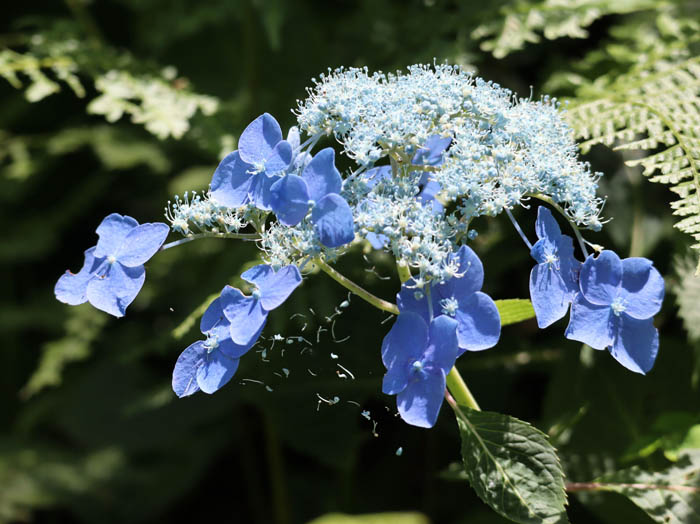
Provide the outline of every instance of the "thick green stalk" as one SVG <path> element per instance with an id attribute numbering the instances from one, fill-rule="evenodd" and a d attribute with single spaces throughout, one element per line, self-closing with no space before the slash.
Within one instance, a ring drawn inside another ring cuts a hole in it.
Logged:
<path id="1" fill-rule="evenodd" d="M 410 269 L 406 263 L 402 261 L 398 261 L 396 265 L 397 265 L 397 270 L 400 281 L 403 283 L 407 281 L 412 277 Z"/>
<path id="2" fill-rule="evenodd" d="M 398 307 L 394 304 L 379 298 L 369 292 L 337 271 L 333 268 L 318 258 L 313 260 L 318 267 L 337 282 L 354 294 L 381 310 L 385 311 L 392 314 L 399 315 Z"/>
<path id="3" fill-rule="evenodd" d="M 467 406 L 475 410 L 481 410 L 478 404 L 456 367 L 453 367 L 447 377 L 447 386 L 450 392 L 457 402 L 459 404 Z"/>
<path id="4" fill-rule="evenodd" d="M 255 233 L 215 233 L 205 232 L 190 235 L 179 240 L 165 244 L 158 250 L 161 251 L 166 250 L 189 242 L 197 239 L 204 238 L 238 239 L 247 240 L 259 240 L 260 236 Z"/>

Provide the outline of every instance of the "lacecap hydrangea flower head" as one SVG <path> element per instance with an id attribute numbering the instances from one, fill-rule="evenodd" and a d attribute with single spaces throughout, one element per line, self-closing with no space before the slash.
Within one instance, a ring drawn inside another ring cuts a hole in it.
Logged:
<path id="1" fill-rule="evenodd" d="M 566 336 L 609 351 L 626 367 L 640 373 L 651 369 L 658 347 L 658 335 L 652 323 L 663 298 L 663 281 L 648 259 L 621 259 L 609 251 L 589 257 L 580 230 L 600 230 L 602 199 L 595 194 L 600 175 L 578 159 L 576 145 L 556 99 L 517 99 L 509 90 L 450 65 L 411 65 L 405 73 L 370 73 L 367 69 L 341 68 L 319 76 L 294 112 L 298 122 L 284 134 L 277 120 L 267 112 L 252 121 L 239 136 L 238 149 L 228 154 L 214 171 L 209 191 L 178 197 L 166 207 L 166 218 L 183 239 L 162 245 L 169 228 L 163 224 L 138 224 L 132 219 L 111 214 L 98 230 L 99 244 L 86 252 L 85 267 L 77 275 L 65 274 L 56 286 L 56 297 L 71 304 L 86 301 L 119 317 L 143 284 L 143 265 L 158 249 L 167 249 L 198 238 L 215 237 L 257 242 L 263 263 L 241 274 L 250 286 L 249 295 L 227 285 L 204 313 L 200 329 L 207 339 L 191 344 L 176 362 L 172 387 L 178 396 L 217 391 L 235 375 L 240 359 L 259 340 L 269 314 L 319 268 L 356 295 L 397 317 L 378 352 L 387 370 L 381 390 L 397 397 L 398 414 L 408 423 L 424 427 L 435 425 L 446 389 L 462 383 L 454 363 L 462 358 L 468 366 L 469 353 L 495 347 L 501 334 L 499 303 L 482 291 L 485 269 L 471 243 L 477 236 L 472 220 L 507 213 L 537 263 L 530 271 L 530 292 L 539 327 L 545 328 L 572 311 Z M 396 305 L 372 294 L 331 267 L 336 260 L 358 248 L 382 250 L 395 259 L 400 283 Z M 511 209 L 527 207 L 535 198 L 545 202 L 572 226 L 580 246 L 582 261 L 577 260 L 572 238 L 562 233 L 549 208 L 539 207 L 536 229 L 537 241 L 533 246 L 514 220 Z M 341 172 L 336 163 L 342 154 L 351 165 Z M 321 139 L 325 139 L 324 148 L 314 150 Z"/>

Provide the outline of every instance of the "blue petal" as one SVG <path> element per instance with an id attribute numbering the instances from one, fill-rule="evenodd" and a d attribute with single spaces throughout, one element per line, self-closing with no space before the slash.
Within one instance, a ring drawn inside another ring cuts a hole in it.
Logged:
<path id="1" fill-rule="evenodd" d="M 477 292 L 466 298 L 459 299 L 459 309 L 455 312 L 455 317 L 458 323 L 457 334 L 459 346 L 458 357 L 465 351 L 481 351 L 495 346 L 499 340 L 501 329 L 500 315 L 494 301 L 487 295 L 481 292 Z"/>
<path id="2" fill-rule="evenodd" d="M 383 378 L 382 385 L 382 392 L 389 395 L 394 395 L 402 391 L 407 387 L 410 375 L 409 371 L 411 362 L 401 360 L 388 369 Z"/>
<path id="3" fill-rule="evenodd" d="M 531 299 L 536 315 L 538 325 L 542 330 L 566 315 L 573 297 L 558 271 L 548 264 L 538 264 L 531 269 L 529 286 Z"/>
<path id="4" fill-rule="evenodd" d="M 222 307 L 220 297 L 217 297 L 208 307 L 201 318 L 200 325 L 200 331 L 204 334 L 211 330 L 217 325 L 222 323 L 229 324 L 228 320 L 225 318 Z"/>
<path id="5" fill-rule="evenodd" d="M 392 171 L 390 166 L 380 166 L 369 169 L 360 175 L 362 179 L 370 189 L 374 187 L 383 180 L 390 180 L 392 177 Z"/>
<path id="6" fill-rule="evenodd" d="M 293 150 L 297 150 L 300 146 L 300 134 L 298 126 L 293 126 L 289 129 L 286 141 L 289 143 Z"/>
<path id="7" fill-rule="evenodd" d="M 538 239 L 547 239 L 554 243 L 561 235 L 561 231 L 556 220 L 554 218 L 550 210 L 543 206 L 538 207 L 538 213 L 535 228 Z"/>
<path id="8" fill-rule="evenodd" d="M 107 256 L 116 254 L 129 231 L 138 226 L 138 222 L 132 218 L 114 213 L 107 216 L 98 227 L 96 231 L 99 237 L 94 254 L 95 258 L 103 258 Z"/>
<path id="9" fill-rule="evenodd" d="M 621 297 L 625 302 L 625 313 L 636 319 L 648 319 L 660 311 L 665 292 L 663 276 L 653 267 L 652 261 L 645 258 L 638 258 L 634 257 L 622 260 L 623 267 Z"/>
<path id="10" fill-rule="evenodd" d="M 430 323 L 429 330 L 429 339 L 428 346 L 423 357 L 425 362 L 443 370 L 446 375 L 454 365 L 458 354 L 458 339 L 457 335 L 458 323 L 456 320 L 445 315 L 439 315 Z"/>
<path id="11" fill-rule="evenodd" d="M 272 208 L 272 198 L 271 187 L 281 178 L 278 176 L 269 177 L 263 173 L 259 173 L 252 176 L 249 191 L 249 195 L 250 199 L 257 208 L 266 211 L 270 211 Z"/>
<path id="12" fill-rule="evenodd" d="M 247 297 L 239 290 L 230 286 L 226 286 L 222 292 L 221 297 L 221 303 L 225 316 L 231 324 L 230 332 L 232 341 L 240 345 L 246 345 L 254 343 L 266 321 L 268 313 L 263 308 L 259 300 L 252 297 Z"/>
<path id="13" fill-rule="evenodd" d="M 483 264 L 473 250 L 467 246 L 461 246 L 459 250 L 449 256 L 449 261 L 456 262 L 458 269 L 458 275 L 436 286 L 440 295 L 445 298 L 452 296 L 460 297 L 465 296 L 480 290 L 483 285 L 484 275 Z"/>
<path id="14" fill-rule="evenodd" d="M 256 285 L 260 291 L 262 305 L 265 310 L 269 311 L 279 307 L 300 284 L 302 280 L 300 273 L 296 265 L 287 265 L 275 271 L 268 265 L 256 265 L 245 272 L 240 276 L 245 280 Z"/>
<path id="15" fill-rule="evenodd" d="M 302 170 L 312 161 L 313 157 L 310 153 L 306 152 L 302 152 L 297 155 L 293 160 L 294 169 Z"/>
<path id="16" fill-rule="evenodd" d="M 401 312 L 411 312 L 419 314 L 427 324 L 431 321 L 430 316 L 427 298 L 424 290 L 414 288 L 416 282 L 412 279 L 410 279 L 402 285 L 400 291 L 397 295 L 397 306 Z"/>
<path id="17" fill-rule="evenodd" d="M 89 302 L 96 308 L 118 317 L 124 316 L 126 309 L 138 294 L 145 280 L 145 270 L 143 266 L 131 267 L 124 266 L 116 262 L 109 267 L 106 275 L 102 277 L 97 276 L 88 282 L 86 295 Z"/>
<path id="18" fill-rule="evenodd" d="M 332 193 L 324 197 L 317 202 L 312 211 L 311 219 L 314 224 L 314 228 L 318 236 L 320 241 L 324 246 L 332 248 L 341 246 L 351 242 L 354 238 L 354 228 L 352 211 L 349 205 L 342 197 L 337 194 Z"/>
<path id="19" fill-rule="evenodd" d="M 172 381 L 172 387 L 177 396 L 181 398 L 196 393 L 199 389 L 196 376 L 198 368 L 203 364 L 207 351 L 203 341 L 198 341 L 186 348 L 177 359 L 173 372 Z"/>
<path id="20" fill-rule="evenodd" d="M 248 125 L 241 135 L 238 142 L 240 157 L 246 162 L 252 164 L 257 164 L 262 163 L 273 154 L 274 147 L 282 140 L 282 134 L 281 129 L 277 121 L 269 113 L 264 113 Z"/>
<path id="21" fill-rule="evenodd" d="M 159 250 L 166 238 L 170 230 L 166 224 L 162 223 L 147 223 L 136 227 L 129 232 L 125 238 L 122 246 L 116 256 L 117 260 L 122 264 L 129 267 L 134 267 L 142 265 L 146 262 Z"/>
<path id="22" fill-rule="evenodd" d="M 435 197 L 441 191 L 441 187 L 439 183 L 431 180 L 429 180 L 424 184 L 423 188 L 417 196 L 418 199 L 423 206 L 431 205 L 434 214 L 438 214 L 443 211 L 444 207 Z"/>
<path id="23" fill-rule="evenodd" d="M 557 256 L 557 246 L 556 242 L 554 242 L 547 238 L 542 238 L 536 242 L 530 250 L 530 254 L 534 260 L 536 260 L 539 264 L 546 263 L 548 255 L 553 255 Z"/>
<path id="24" fill-rule="evenodd" d="M 214 174 L 210 185 L 211 195 L 214 200 L 223 205 L 229 207 L 239 207 L 244 205 L 249 199 L 249 194 L 253 175 L 248 171 L 252 171 L 254 167 L 240 159 L 239 152 L 235 151 L 225 157 L 218 166 Z"/>
<path id="25" fill-rule="evenodd" d="M 205 393 L 212 394 L 225 385 L 234 376 L 239 364 L 239 359 L 233 359 L 226 356 L 220 351 L 215 349 L 204 357 L 203 363 L 197 368 L 196 377 L 197 383 L 200 389 Z"/>
<path id="26" fill-rule="evenodd" d="M 309 196 L 306 182 L 300 176 L 289 174 L 279 179 L 272 185 L 270 190 L 271 194 L 270 202 L 272 210 L 275 214 L 280 222 L 289 226 L 293 226 L 299 223 L 307 214 L 309 207 Z"/>
<path id="27" fill-rule="evenodd" d="M 580 288 L 587 301 L 593 304 L 600 305 L 610 305 L 616 297 L 622 280 L 622 263 L 617 254 L 609 250 L 605 250 L 596 258 L 589 256 L 586 260 L 581 268 L 580 277 Z"/>
<path id="28" fill-rule="evenodd" d="M 617 321 L 609 306 L 599 306 L 588 302 L 579 292 L 576 296 L 572 304 L 570 319 L 569 324 L 565 333 L 566 338 L 579 341 L 589 345 L 595 349 L 601 350 L 613 344 Z"/>
<path id="29" fill-rule="evenodd" d="M 221 352 L 231 358 L 239 358 L 246 353 L 254 344 L 259 337 L 264 326 L 261 326 L 259 331 L 248 344 L 236 344 L 231 338 L 231 330 L 230 323 L 224 314 L 221 305 L 221 297 L 215 299 L 205 312 L 200 323 L 200 330 L 209 337 L 215 338 L 218 344 L 216 350 Z"/>
<path id="30" fill-rule="evenodd" d="M 377 234 L 372 232 L 368 232 L 366 236 L 366 241 L 367 239 L 374 249 L 383 249 L 387 245 L 389 241 L 389 237 L 383 234 Z"/>
<path id="31" fill-rule="evenodd" d="M 316 154 L 304 170 L 302 176 L 308 187 L 309 198 L 317 202 L 327 195 L 333 193 L 337 194 L 341 192 L 342 182 L 341 176 L 334 163 L 335 153 L 333 149 L 329 147 L 322 150 Z"/>
<path id="32" fill-rule="evenodd" d="M 653 319 L 638 320 L 622 313 L 620 317 L 619 325 L 614 343 L 610 351 L 613 357 L 626 368 L 638 373 L 645 374 L 653 367 L 658 352 L 659 340 L 658 331 L 653 325 Z"/>
<path id="33" fill-rule="evenodd" d="M 84 252 L 84 264 L 80 271 L 76 275 L 67 270 L 58 280 L 54 289 L 55 295 L 58 300 L 69 305 L 76 305 L 84 303 L 88 300 L 86 295 L 88 282 L 95 276 L 95 271 L 103 261 L 103 259 L 95 260 L 93 254 L 96 247 L 92 247 Z"/>
<path id="34" fill-rule="evenodd" d="M 420 359 L 425 351 L 428 344 L 429 329 L 427 324 L 418 314 L 410 312 L 402 312 L 398 316 L 390 331 L 383 339 L 381 353 L 383 363 L 388 370 L 397 367 L 408 371 L 407 365 L 416 360 Z"/>
<path id="35" fill-rule="evenodd" d="M 579 277 L 582 264 L 574 258 L 573 238 L 562 234 L 556 244 L 557 251 L 557 255 L 559 259 L 559 272 L 562 279 L 567 288 L 572 294 L 572 295 L 580 291 L 579 282 Z"/>
<path id="36" fill-rule="evenodd" d="M 450 137 L 442 137 L 439 135 L 432 135 L 421 148 L 417 151 L 412 160 L 412 164 L 433 165 L 438 165 L 442 163 L 443 159 L 443 153 L 449 146 L 452 140 Z"/>
<path id="37" fill-rule="evenodd" d="M 397 399 L 398 410 L 402 419 L 409 424 L 420 427 L 429 428 L 435 425 L 444 395 L 446 382 L 445 373 L 438 368 L 434 373 L 430 373 L 423 379 L 410 382 L 406 388 L 398 394 Z"/>
<path id="38" fill-rule="evenodd" d="M 221 352 L 226 356 L 230 358 L 237 359 L 241 357 L 251 349 L 260 336 L 264 328 L 264 324 L 253 337 L 251 342 L 247 344 L 236 344 L 230 337 L 230 325 L 228 336 L 230 338 L 221 339 L 216 350 Z"/>
<path id="39" fill-rule="evenodd" d="M 270 157 L 268 157 L 265 163 L 265 171 L 268 176 L 270 175 L 287 169 L 292 160 L 292 147 L 287 141 L 280 141 L 274 148 Z"/>

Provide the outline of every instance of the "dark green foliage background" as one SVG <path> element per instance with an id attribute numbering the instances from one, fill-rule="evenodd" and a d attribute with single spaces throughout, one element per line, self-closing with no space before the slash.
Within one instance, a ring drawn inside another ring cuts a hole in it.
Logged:
<path id="1" fill-rule="evenodd" d="M 95 244 L 94 229 L 105 215 L 116 211 L 144 221 L 162 220 L 162 207 L 176 192 L 205 188 L 217 162 L 219 134 L 239 134 L 250 119 L 267 110 L 287 129 L 295 120 L 290 111 L 316 74 L 341 65 L 390 71 L 413 63 L 449 60 L 476 65 L 480 74 L 524 95 L 540 96 L 543 85 L 557 73 L 576 70 L 591 79 L 621 66 L 613 60 L 583 61 L 589 51 L 603 48 L 626 15 L 605 16 L 591 25 L 588 39 L 544 41 L 499 60 L 482 50 L 470 34 L 482 22 L 498 19 L 508 2 L 409 1 L 157 0 L 103 0 L 89 4 L 70 0 L 59 2 L 6 3 L 0 23 L 2 43 L 21 50 L 26 36 L 38 30 L 70 33 L 82 43 L 86 80 L 116 53 L 131 53 L 130 70 L 152 71 L 173 64 L 195 92 L 219 96 L 223 107 L 214 117 L 195 116 L 192 130 L 181 140 L 159 140 L 125 119 L 113 125 L 85 112 L 86 103 L 67 90 L 30 105 L 19 91 L 0 80 L 0 130 L 27 143 L 31 154 L 25 176 L 10 176 L 9 163 L 0 164 L 0 212 L 4 229 L 0 260 L 3 267 L 0 291 L 0 522 L 179 522 L 304 523 L 327 512 L 421 511 L 436 523 L 505 523 L 481 502 L 463 479 L 455 479 L 448 467 L 460 461 L 458 429 L 447 406 L 433 431 L 410 427 L 393 416 L 394 398 L 381 395 L 380 343 L 389 326 L 384 315 L 356 298 L 335 323 L 338 338 L 350 334 L 349 342 L 334 344 L 326 332 L 310 353 L 297 344 L 271 350 L 268 364 L 254 351 L 243 358 L 236 378 L 261 379 L 275 391 L 235 380 L 216 395 L 177 400 L 170 390 L 171 369 L 181 350 L 200 337 L 196 326 L 178 340 L 171 333 L 208 296 L 237 281 L 242 267 L 257 260 L 254 246 L 232 241 L 201 240 L 158 255 L 147 265 L 147 283 L 124 319 L 114 319 L 85 305 L 74 309 L 54 300 L 52 287 L 63 270 L 80 268 L 83 250 Z M 650 470 L 668 465 L 661 446 L 641 455 L 638 451 L 662 438 L 675 438 L 700 420 L 695 357 L 669 292 L 656 324 L 661 333 L 661 348 L 655 368 L 646 378 L 626 371 L 605 352 L 592 352 L 564 338 L 565 320 L 541 332 L 533 320 L 505 328 L 496 349 L 463 357 L 458 366 L 483 408 L 524 419 L 553 436 L 569 481 L 585 481 L 634 464 Z M 605 171 L 600 193 L 610 197 L 604 213 L 616 219 L 589 239 L 626 255 L 649 256 L 672 285 L 672 260 L 686 254 L 688 239 L 671 229 L 668 189 L 646 183 L 637 171 L 624 168 L 621 156 L 599 146 L 587 156 L 595 170 Z M 480 235 L 474 245 L 486 268 L 485 290 L 495 298 L 527 297 L 531 258 L 504 217 L 478 221 Z M 347 295 L 323 274 L 310 278 L 270 320 L 266 334 L 298 334 L 305 320 L 289 318 L 297 311 L 307 314 L 309 339 Z M 569 519 L 579 523 L 652 522 L 622 496 L 597 494 L 570 498 Z M 383 281 L 367 271 L 358 249 L 339 262 L 340 270 L 387 299 L 397 291 L 398 279 Z M 358 379 L 338 379 L 331 351 Z M 533 232 L 534 209 L 517 213 L 526 232 Z M 372 261 L 381 275 L 393 274 L 391 261 L 376 256 Z M 358 402 L 378 422 L 376 438 L 371 425 L 348 400 Z M 64 364 L 43 366 L 39 378 L 34 372 L 48 355 L 60 355 Z M 50 146 L 61 140 L 78 142 L 60 153 Z M 317 408 L 317 393 L 341 403 Z M 551 94 L 573 95 L 570 85 Z M 273 374 L 289 368 L 289 379 Z"/>

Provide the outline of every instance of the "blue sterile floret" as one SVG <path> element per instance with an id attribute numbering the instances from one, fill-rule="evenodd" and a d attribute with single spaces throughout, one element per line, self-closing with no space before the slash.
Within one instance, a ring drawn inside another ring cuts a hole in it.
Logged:
<path id="1" fill-rule="evenodd" d="M 181 398 L 195 393 L 200 390 L 209 394 L 213 393 L 225 385 L 234 376 L 239 364 L 239 359 L 254 345 L 255 339 L 246 344 L 236 344 L 231 337 L 231 324 L 224 314 L 222 307 L 222 298 L 218 297 L 210 305 L 205 312 L 200 323 L 200 331 L 207 336 L 206 340 L 193 343 L 183 351 L 177 360 L 173 371 L 172 386 L 175 393 Z M 222 291 L 223 294 L 229 286 Z"/>
<path id="2" fill-rule="evenodd" d="M 463 245 L 456 254 L 450 256 L 449 263 L 453 276 L 442 282 L 435 282 L 430 285 L 418 286 L 415 280 L 411 279 L 402 285 L 401 291 L 397 295 L 397 304 L 401 312 L 410 311 L 419 314 L 427 323 L 441 314 L 457 320 L 458 356 L 467 351 L 481 351 L 495 346 L 500 336 L 501 325 L 499 312 L 495 303 L 490 297 L 481 291 L 484 277 L 483 265 L 472 249 Z"/>
<path id="3" fill-rule="evenodd" d="M 608 348 L 613 357 L 626 368 L 644 374 L 652 368 L 658 351 L 659 341 L 657 329 L 653 325 L 653 316 L 660 311 L 665 291 L 663 278 L 648 259 L 633 257 L 622 260 L 613 251 L 605 250 L 597 257 L 589 256 L 581 268 L 579 285 L 580 289 L 573 302 L 570 321 L 566 331 L 567 338 L 583 342 L 597 350 Z"/>
<path id="4" fill-rule="evenodd" d="M 268 313 L 281 305 L 301 282 L 302 278 L 297 267 L 293 265 L 288 265 L 275 272 L 270 265 L 257 265 L 243 273 L 241 277 L 253 286 L 254 290 L 251 296 L 246 296 L 238 289 L 227 286 L 221 294 L 221 305 L 225 316 L 231 324 L 230 332 L 232 341 L 238 344 L 245 345 L 254 343 L 259 336 L 266 322 Z"/>
<path id="5" fill-rule="evenodd" d="M 383 341 L 381 353 L 387 372 L 384 377 L 382 389 L 385 394 L 397 395 L 397 406 L 402 419 L 410 424 L 421 427 L 432 427 L 436 422 L 445 392 L 447 374 L 454 365 L 458 353 L 457 330 L 457 321 L 445 315 L 440 315 L 426 322 L 422 316 L 413 312 L 402 312 Z"/>
<path id="6" fill-rule="evenodd" d="M 340 174 L 335 166 L 335 151 L 331 148 L 325 148 L 315 155 L 303 168 L 301 176 L 289 173 L 274 183 L 271 188 L 271 208 L 281 223 L 288 226 L 295 226 L 304 219 L 311 207 L 311 221 L 321 243 L 327 247 L 339 247 L 352 241 L 354 237 L 353 215 L 349 205 L 340 194 L 343 182 Z"/>
<path id="7" fill-rule="evenodd" d="M 560 228 L 548 208 L 539 206 L 536 224 L 536 233 L 539 240 L 531 249 L 531 255 L 538 263 L 530 272 L 530 294 L 539 327 L 544 329 L 567 314 L 569 307 L 575 296 L 579 291 L 579 274 L 581 263 L 574 258 L 573 238 L 562 234 Z"/>
<path id="8" fill-rule="evenodd" d="M 270 189 L 292 162 L 293 152 L 292 144 L 282 138 L 281 129 L 277 121 L 269 113 L 264 113 L 248 125 L 241 135 L 238 143 L 239 149 L 226 156 L 216 169 L 211 184 L 211 194 L 214 199 L 228 207 L 239 207 L 249 202 L 263 210 L 270 210 Z"/>
<path id="9" fill-rule="evenodd" d="M 406 281 L 397 295 L 397 303 L 400 312 L 396 322 L 384 340 L 382 347 L 382 358 L 387 370 L 383 384 L 383 392 L 387 394 L 397 394 L 397 404 L 401 417 L 410 424 L 423 427 L 431 427 L 435 424 L 444 394 L 446 377 L 458 357 L 466 351 L 480 351 L 494 346 L 499 339 L 501 326 L 497 307 L 489 296 L 480 291 L 483 283 L 483 265 L 471 248 L 463 245 L 456 254 L 450 255 L 447 265 L 452 276 L 444 281 L 422 284 L 413 279 Z"/>
<path id="10" fill-rule="evenodd" d="M 124 316 L 126 308 L 135 298 L 145 282 L 145 270 L 144 265 L 159 249 L 165 240 L 170 228 L 164 223 L 148 223 L 140 225 L 135 219 L 114 213 L 106 217 L 98 227 L 96 231 L 99 237 L 97 245 L 85 251 L 84 265 L 76 275 L 68 271 L 57 280 L 54 291 L 57 299 L 70 305 L 76 305 L 88 302 L 95 307 L 117 317 Z"/>

